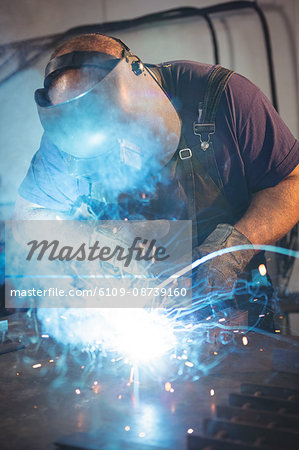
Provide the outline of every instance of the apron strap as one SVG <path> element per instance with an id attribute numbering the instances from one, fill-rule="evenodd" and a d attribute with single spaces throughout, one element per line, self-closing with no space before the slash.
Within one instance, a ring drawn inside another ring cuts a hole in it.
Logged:
<path id="1" fill-rule="evenodd" d="M 178 154 L 185 174 L 187 193 L 188 191 L 187 200 L 188 217 L 192 222 L 192 235 L 193 247 L 197 245 L 197 236 L 198 232 L 197 228 L 196 211 L 196 201 L 195 188 L 194 171 L 193 164 L 192 151 L 187 145 L 186 140 L 182 132 L 179 147 Z"/>
<path id="2" fill-rule="evenodd" d="M 207 88 L 203 104 L 199 104 L 198 117 L 198 121 L 193 123 L 193 130 L 194 134 L 199 136 L 202 150 L 205 151 L 210 147 L 210 136 L 216 132 L 216 126 L 215 122 L 217 110 L 220 100 L 222 94 L 225 89 L 230 78 L 234 71 L 221 67 L 223 66 L 215 66 L 209 76 Z"/>
<path id="3" fill-rule="evenodd" d="M 194 122 L 193 127 L 194 134 L 199 135 L 200 141 L 198 144 L 189 147 L 183 132 L 179 144 L 176 154 L 184 173 L 184 177 L 186 186 L 188 218 L 192 221 L 193 248 L 198 245 L 198 231 L 196 201 L 195 182 L 195 175 L 201 166 L 207 173 L 215 171 L 217 176 L 211 177 L 212 180 L 218 177 L 218 170 L 215 159 L 213 147 L 210 142 L 210 135 L 216 132 L 216 128 L 215 121 L 217 109 L 221 96 L 233 71 L 224 68 L 220 66 L 215 66 L 209 75 L 206 92 L 203 105 L 199 105 L 198 118 L 197 122 Z M 161 75 L 159 69 L 151 66 L 150 70 L 158 83 L 162 86 Z M 205 152 L 210 146 L 210 151 L 205 153 L 199 152 L 203 155 L 196 154 L 201 148 Z"/>
<path id="4" fill-rule="evenodd" d="M 185 137 L 182 134 L 179 149 L 179 155 L 188 183 L 188 214 L 189 218 L 192 222 L 193 246 L 198 245 L 198 231 L 196 203 L 194 171 L 199 163 L 199 159 L 201 159 L 208 172 L 217 172 L 211 179 L 218 179 L 221 181 L 216 162 L 213 147 L 209 137 L 216 132 L 216 127 L 215 121 L 217 110 L 220 100 L 222 94 L 225 89 L 233 71 L 220 66 L 216 66 L 209 75 L 207 88 L 204 100 L 203 105 L 199 105 L 198 123 L 194 122 L 193 127 L 194 134 L 199 136 L 200 140 L 200 147 L 205 153 L 209 148 L 209 152 L 203 154 L 204 158 L 198 158 L 199 155 L 194 155 L 194 159 L 192 152 L 198 151 L 197 146 L 188 147 Z M 217 186 L 221 189 L 222 186 Z"/>

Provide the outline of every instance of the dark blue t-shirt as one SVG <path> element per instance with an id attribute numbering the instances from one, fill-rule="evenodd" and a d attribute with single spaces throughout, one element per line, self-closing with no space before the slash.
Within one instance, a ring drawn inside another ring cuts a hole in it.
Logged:
<path id="1" fill-rule="evenodd" d="M 213 138 L 216 160 L 226 195 L 237 217 L 247 209 L 252 194 L 260 190 L 274 186 L 291 173 L 299 163 L 299 144 L 266 97 L 255 85 L 241 75 L 233 73 L 219 103 L 216 118 L 216 132 Z M 44 134 L 40 148 L 34 156 L 27 174 L 19 189 L 20 196 L 31 202 L 50 209 L 65 212 L 69 212 L 79 195 L 88 195 L 89 183 L 82 179 L 77 179 L 68 173 L 67 155 L 60 151 Z M 193 122 L 197 120 L 199 102 L 203 101 L 208 76 L 213 66 L 196 62 L 182 61 L 175 61 L 159 65 L 163 86 L 180 114 L 183 125 L 183 130 L 189 146 L 198 144 L 199 137 L 193 134 Z"/>

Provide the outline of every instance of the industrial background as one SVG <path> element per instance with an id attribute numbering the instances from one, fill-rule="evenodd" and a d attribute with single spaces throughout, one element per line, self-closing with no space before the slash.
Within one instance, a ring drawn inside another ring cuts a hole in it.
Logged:
<path id="1" fill-rule="evenodd" d="M 0 402 L 1 406 L 0 449 L 54 449 L 56 443 L 61 448 L 153 450 L 160 449 L 266 450 L 270 448 L 298 450 L 299 396 L 298 382 L 299 288 L 299 263 L 287 257 L 279 257 L 273 264 L 272 270 L 280 273 L 281 322 L 283 326 L 272 335 L 250 332 L 246 335 L 238 328 L 230 350 L 224 335 L 208 333 L 195 350 L 198 366 L 185 360 L 187 351 L 178 358 L 184 370 L 190 370 L 190 378 L 159 379 L 161 367 L 151 367 L 154 381 L 141 370 L 141 384 L 127 362 L 120 368 L 117 360 L 111 359 L 103 366 L 99 358 L 74 351 L 70 356 L 66 347 L 56 345 L 38 325 L 30 311 L 6 315 L 1 298 L 0 319 Z M 218 0 L 81 0 L 1 0 L 0 5 L 0 161 L 0 222 L 11 219 L 18 188 L 39 145 L 42 132 L 33 96 L 35 90 L 42 86 L 44 67 L 55 44 L 67 31 L 77 27 L 96 25 L 98 30 L 122 39 L 144 62 L 155 63 L 179 59 L 221 64 L 244 75 L 261 88 L 271 100 L 294 135 L 299 138 L 299 104 L 298 100 L 299 64 L 299 0 L 226 1 Z M 295 250 L 297 237 L 294 230 L 283 243 Z M 4 243 L 1 237 L 0 260 L 3 263 Z M 120 370 L 129 371 L 126 379 Z M 205 367 L 206 358 L 210 365 Z"/>

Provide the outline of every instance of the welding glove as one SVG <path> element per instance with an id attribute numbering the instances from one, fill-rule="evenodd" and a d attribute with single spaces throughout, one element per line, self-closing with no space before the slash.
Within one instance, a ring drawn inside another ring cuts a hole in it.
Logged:
<path id="1" fill-rule="evenodd" d="M 249 240 L 244 235 L 231 225 L 227 224 L 219 224 L 216 228 L 205 240 L 202 244 L 193 250 L 193 261 L 197 260 L 216 251 L 239 245 L 246 245 L 249 247 L 243 250 L 233 251 L 214 257 L 198 266 L 194 271 L 193 276 L 193 288 L 199 296 L 211 293 L 211 292 L 219 294 L 228 293 L 232 291 L 234 284 L 237 279 L 239 274 L 242 273 L 255 254 L 253 246 Z"/>

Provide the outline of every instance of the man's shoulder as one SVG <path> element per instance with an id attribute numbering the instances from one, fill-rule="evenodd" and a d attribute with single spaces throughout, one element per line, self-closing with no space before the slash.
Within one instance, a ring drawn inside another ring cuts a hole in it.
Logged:
<path id="1" fill-rule="evenodd" d="M 193 104 L 198 104 L 198 100 L 203 102 L 207 88 L 210 75 L 215 68 L 219 67 L 219 65 L 208 64 L 194 61 L 182 60 L 177 60 L 160 63 L 156 65 L 151 65 L 151 67 L 156 69 L 159 73 L 162 85 L 165 90 L 172 99 L 179 98 L 181 103 L 189 105 Z M 246 105 L 252 103 L 252 99 L 258 95 L 262 95 L 260 89 L 244 76 L 236 72 L 230 77 L 226 90 L 227 92 L 226 101 L 230 103 L 236 103 L 242 107 L 243 103 Z"/>
<path id="2" fill-rule="evenodd" d="M 170 70 L 172 72 L 182 76 L 187 73 L 192 73 L 196 76 L 208 76 L 209 74 L 216 65 L 205 63 L 189 60 L 174 60 L 172 61 L 168 61 L 160 63 L 156 65 L 162 71 L 166 69 Z"/>
<path id="3" fill-rule="evenodd" d="M 215 65 L 198 62 L 194 61 L 186 60 L 177 60 L 173 61 L 169 61 L 158 64 L 156 66 L 160 73 L 165 77 L 166 81 L 171 78 L 173 82 L 180 83 L 188 82 L 188 83 L 204 81 L 207 80 Z"/>
<path id="4" fill-rule="evenodd" d="M 204 95 L 206 88 L 209 75 L 215 66 L 214 65 L 185 60 L 177 60 L 173 61 L 169 61 L 154 65 L 149 65 L 149 68 L 158 72 L 162 86 L 172 100 L 176 100 L 180 103 L 189 104 L 193 102 L 195 97 L 199 99 Z"/>

